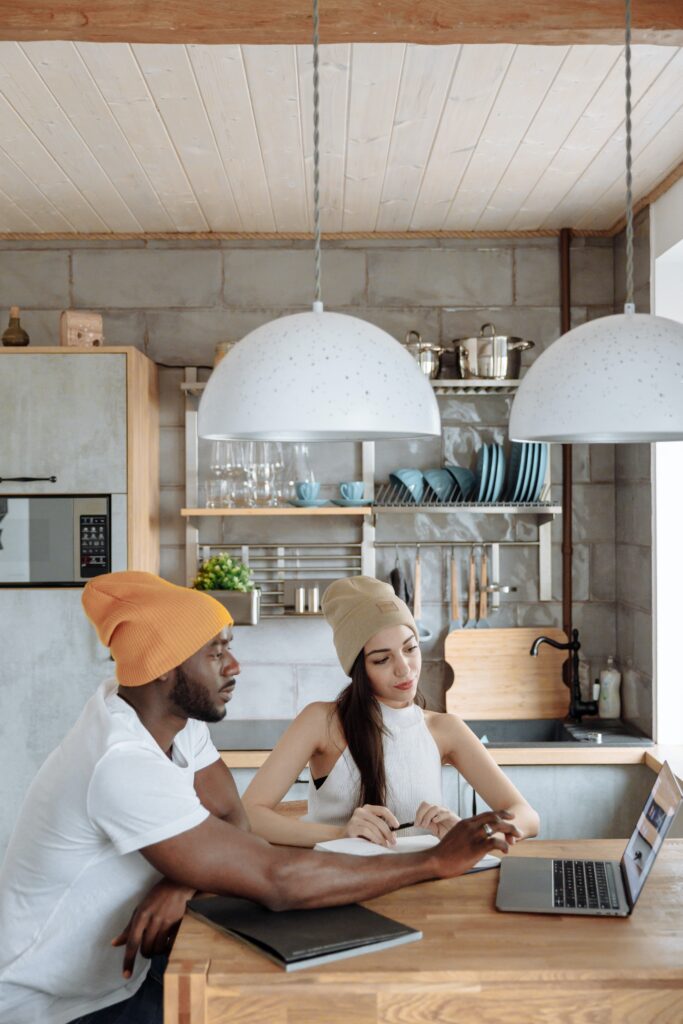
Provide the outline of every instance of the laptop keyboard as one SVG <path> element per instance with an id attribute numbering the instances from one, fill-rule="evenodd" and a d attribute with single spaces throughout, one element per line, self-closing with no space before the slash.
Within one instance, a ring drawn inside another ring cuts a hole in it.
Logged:
<path id="1" fill-rule="evenodd" d="M 613 876 L 612 863 L 603 861 L 565 860 L 553 860 L 553 871 L 554 907 L 559 908 L 619 909 L 619 902 Z"/>

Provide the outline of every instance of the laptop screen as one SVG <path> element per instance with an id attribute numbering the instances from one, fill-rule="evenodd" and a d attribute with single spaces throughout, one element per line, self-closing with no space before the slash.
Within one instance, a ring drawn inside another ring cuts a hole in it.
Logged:
<path id="1" fill-rule="evenodd" d="M 669 766 L 665 761 L 658 775 L 622 857 L 621 864 L 622 875 L 631 908 L 635 904 L 667 833 L 683 800 L 683 795 Z"/>

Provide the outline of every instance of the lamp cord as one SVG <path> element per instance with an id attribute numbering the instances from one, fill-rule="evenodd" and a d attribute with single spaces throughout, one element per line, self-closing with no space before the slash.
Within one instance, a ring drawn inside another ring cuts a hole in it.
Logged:
<path id="1" fill-rule="evenodd" d="M 322 309 L 321 290 L 321 239 L 319 175 L 320 165 L 319 140 L 319 21 L 318 0 L 313 0 L 313 172 L 314 190 L 313 194 L 314 206 L 314 242 L 315 282 L 314 309 Z"/>
<path id="2" fill-rule="evenodd" d="M 626 162 L 626 299 L 625 312 L 635 312 L 634 295 L 634 238 L 632 181 L 631 92 L 631 0 L 625 0 L 625 100 Z"/>

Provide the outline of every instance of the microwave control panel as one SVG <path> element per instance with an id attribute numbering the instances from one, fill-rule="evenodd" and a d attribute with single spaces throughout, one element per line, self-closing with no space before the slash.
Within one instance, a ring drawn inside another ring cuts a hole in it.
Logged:
<path id="1" fill-rule="evenodd" d="M 80 573 L 82 578 L 86 579 L 110 572 L 111 566 L 110 560 L 108 519 L 108 515 L 80 515 Z"/>

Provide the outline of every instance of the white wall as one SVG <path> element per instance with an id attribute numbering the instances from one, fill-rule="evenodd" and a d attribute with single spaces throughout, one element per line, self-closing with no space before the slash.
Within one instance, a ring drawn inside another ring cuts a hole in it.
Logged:
<path id="1" fill-rule="evenodd" d="M 654 445 L 653 507 L 654 535 L 653 577 L 655 697 L 655 738 L 662 743 L 683 743 L 683 688 L 681 684 L 680 627 L 680 587 L 683 574 L 683 539 L 680 528 L 680 510 L 683 505 L 683 441 Z M 652 308 L 656 314 L 683 322 L 683 178 L 651 207 L 652 243 Z"/>

